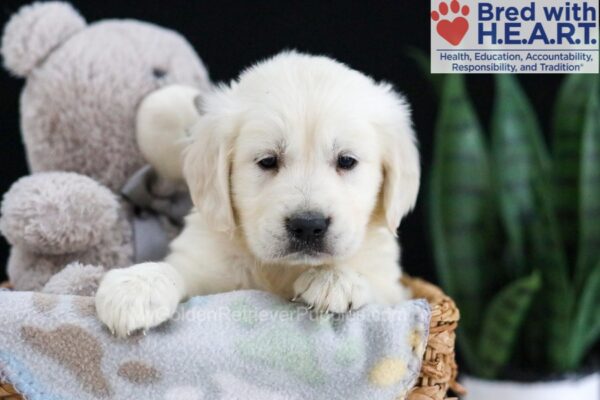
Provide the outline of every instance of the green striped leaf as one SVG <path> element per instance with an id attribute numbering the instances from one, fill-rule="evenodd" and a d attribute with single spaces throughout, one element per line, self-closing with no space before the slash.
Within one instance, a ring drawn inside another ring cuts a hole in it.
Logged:
<path id="1" fill-rule="evenodd" d="M 406 52 L 409 58 L 413 59 L 416 63 L 423 74 L 429 81 L 433 87 L 435 92 L 439 98 L 441 97 L 443 89 L 444 80 L 445 74 L 431 74 L 431 66 L 430 57 L 421 50 L 414 47 L 409 47 Z"/>
<path id="2" fill-rule="evenodd" d="M 514 276 L 522 276 L 526 271 L 526 256 L 525 251 L 528 225 L 536 209 L 533 190 L 533 182 L 541 176 L 549 177 L 549 156 L 542 140 L 541 132 L 532 107 L 515 78 L 509 75 L 496 75 L 496 91 L 492 116 L 493 167 L 499 187 L 499 198 L 503 224 L 508 236 L 508 245 L 511 258 L 514 262 Z"/>
<path id="3" fill-rule="evenodd" d="M 448 293 L 454 298 L 462 312 L 461 326 L 466 332 L 460 335 L 470 339 L 475 337 L 482 314 L 482 304 L 489 285 L 488 281 L 493 280 L 488 258 L 493 224 L 493 207 L 488 157 L 481 128 L 465 88 L 464 77 L 457 75 L 446 77 L 436 130 L 436 142 L 434 152 L 434 165 L 431 178 L 430 217 L 436 263 L 441 281 Z M 471 366 L 477 361 L 469 360 Z"/>
<path id="4" fill-rule="evenodd" d="M 532 254 L 531 263 L 534 267 L 540 270 L 542 274 L 543 285 L 545 289 L 541 300 L 546 308 L 547 328 L 547 354 L 554 371 L 564 372 L 568 370 L 568 353 L 566 344 L 569 340 L 571 333 L 572 314 L 575 297 L 568 271 L 566 258 L 561 245 L 558 228 L 553 211 L 550 196 L 544 181 L 540 179 L 534 183 L 534 188 L 536 211 L 531 221 Z"/>
<path id="5" fill-rule="evenodd" d="M 566 353 L 565 344 L 569 341 L 571 315 L 573 300 L 566 259 L 556 220 L 550 186 L 550 162 L 533 109 L 514 76 L 502 75 L 496 77 L 497 87 L 493 115 L 492 131 L 494 148 L 494 168 L 499 184 L 501 210 L 505 227 L 508 235 L 509 247 L 517 263 L 516 275 L 521 275 L 531 268 L 540 270 L 545 289 L 543 300 L 547 308 L 548 327 L 547 352 L 551 363 L 556 370 L 564 369 Z"/>
<path id="6" fill-rule="evenodd" d="M 600 261 L 595 265 L 582 290 L 580 299 L 577 306 L 577 312 L 570 342 L 568 365 L 569 370 L 574 370 L 580 366 L 587 352 L 600 338 Z"/>
<path id="7" fill-rule="evenodd" d="M 600 212 L 600 95 L 597 89 L 600 85 L 597 78 L 594 94 L 590 99 L 583 133 L 580 182 L 581 190 L 579 217 L 580 224 L 579 249 L 576 278 L 579 289 L 600 259 Z"/>
<path id="8" fill-rule="evenodd" d="M 483 322 L 481 335 L 479 339 L 478 354 L 481 363 L 480 372 L 482 377 L 490 379 L 497 378 L 499 373 L 511 358 L 519 330 L 526 316 L 533 299 L 541 286 L 540 274 L 536 271 L 532 274 L 515 281 L 499 292 L 487 308 Z"/>
<path id="9" fill-rule="evenodd" d="M 553 192 L 558 222 L 560 226 L 565 245 L 571 254 L 576 252 L 579 232 L 580 182 L 580 174 L 582 159 L 582 144 L 584 130 L 586 123 L 589 105 L 592 94 L 596 94 L 597 75 L 591 74 L 573 74 L 566 77 L 560 89 L 555 107 L 553 127 Z"/>

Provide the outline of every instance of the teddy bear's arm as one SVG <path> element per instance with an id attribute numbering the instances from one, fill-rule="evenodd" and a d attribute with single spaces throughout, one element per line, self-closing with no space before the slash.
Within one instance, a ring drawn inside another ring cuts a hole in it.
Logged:
<path id="1" fill-rule="evenodd" d="M 99 243 L 105 235 L 109 234 L 117 222 L 118 212 L 120 205 L 114 194 L 107 188 L 88 177 L 73 172 L 46 172 L 23 177 L 15 183 L 5 195 L 1 206 L 0 229 L 11 245 L 20 247 L 24 250 L 36 253 L 54 255 L 81 252 Z"/>

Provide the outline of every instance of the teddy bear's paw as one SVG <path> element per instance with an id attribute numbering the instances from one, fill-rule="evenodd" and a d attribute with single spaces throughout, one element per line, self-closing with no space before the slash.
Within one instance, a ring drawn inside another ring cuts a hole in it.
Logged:
<path id="1" fill-rule="evenodd" d="M 366 278 L 356 272 L 330 268 L 311 268 L 300 275 L 294 284 L 294 288 L 295 298 L 303 301 L 316 311 L 321 312 L 344 313 L 361 307 L 371 301 L 372 297 L 370 285 Z"/>
<path id="2" fill-rule="evenodd" d="M 108 328 L 111 332 L 121 337 L 125 337 L 137 330 L 141 329 L 145 330 L 158 325 L 166 321 L 174 314 L 179 303 L 183 296 L 183 281 L 173 267 L 166 263 L 145 263 L 122 269 L 115 269 L 108 272 L 101 282 L 95 298 L 97 316 Z"/>

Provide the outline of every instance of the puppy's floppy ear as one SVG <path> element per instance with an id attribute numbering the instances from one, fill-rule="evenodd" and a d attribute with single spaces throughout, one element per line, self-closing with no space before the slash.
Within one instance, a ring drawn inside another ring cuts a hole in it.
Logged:
<path id="1" fill-rule="evenodd" d="M 382 144 L 384 177 L 383 186 L 383 207 L 388 228 L 395 234 L 401 220 L 415 206 L 420 184 L 420 163 L 418 150 L 410 116 L 410 109 L 402 97 L 393 91 L 390 85 L 383 85 L 380 87 L 387 92 L 390 102 L 383 110 L 385 114 L 379 128 L 383 136 Z"/>
<path id="2" fill-rule="evenodd" d="M 213 228 L 222 231 L 232 231 L 235 227 L 235 218 L 231 201 L 230 182 L 231 154 L 233 150 L 234 134 L 236 132 L 235 119 L 227 110 L 223 108 L 224 104 L 218 98 L 223 98 L 223 92 L 216 94 L 212 94 L 213 99 L 203 99 L 201 112 L 203 115 L 198 123 L 193 127 L 192 132 L 191 142 L 184 151 L 183 171 L 195 208 L 199 210 L 208 218 Z"/>

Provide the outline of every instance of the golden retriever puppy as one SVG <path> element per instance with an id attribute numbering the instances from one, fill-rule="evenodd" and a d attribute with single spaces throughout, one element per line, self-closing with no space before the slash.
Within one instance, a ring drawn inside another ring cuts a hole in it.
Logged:
<path id="1" fill-rule="evenodd" d="M 392 304 L 404 300 L 408 294 L 400 284 L 399 249 L 395 234 L 401 219 L 415 205 L 420 179 L 420 164 L 407 104 L 388 84 L 380 83 L 330 58 L 285 52 L 245 70 L 231 85 L 218 87 L 199 104 L 202 116 L 192 133 L 192 140 L 184 155 L 184 172 L 195 206 L 181 235 L 172 242 L 170 254 L 164 262 L 142 264 L 107 272 L 95 297 L 98 317 L 117 335 L 126 335 L 135 330 L 153 327 L 169 319 L 179 303 L 187 297 L 243 289 L 260 289 L 303 302 L 322 312 L 342 313 L 370 303 Z"/>

